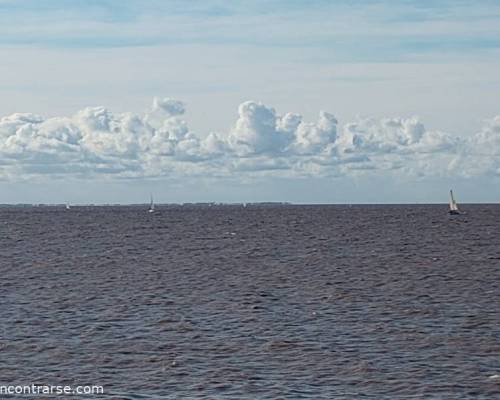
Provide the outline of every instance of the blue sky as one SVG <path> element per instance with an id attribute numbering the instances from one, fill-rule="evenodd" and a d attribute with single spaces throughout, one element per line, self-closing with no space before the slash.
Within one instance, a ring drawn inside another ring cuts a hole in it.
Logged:
<path id="1" fill-rule="evenodd" d="M 142 189 L 152 186 L 166 201 L 215 200 L 246 200 L 257 188 L 261 200 L 356 202 L 373 195 L 369 183 L 373 179 L 387 180 L 387 189 L 376 194 L 373 201 L 410 201 L 417 196 L 429 201 L 441 200 L 437 188 L 450 182 L 465 188 L 478 185 L 469 195 L 471 201 L 500 201 L 490 189 L 498 181 L 496 153 L 490 151 L 481 166 L 456 174 L 414 174 L 416 168 L 428 169 L 431 162 L 423 153 L 407 161 L 406 169 L 413 171 L 394 178 L 379 166 L 387 164 L 387 156 L 362 153 L 378 167 L 363 176 L 332 167 L 327 173 L 316 165 L 317 159 L 308 159 L 298 150 L 303 130 L 320 128 L 321 120 L 312 128 L 321 110 L 334 114 L 337 121 L 335 138 L 320 151 L 341 151 L 347 127 L 372 119 L 379 121 L 366 128 L 375 139 L 393 140 L 392 133 L 382 132 L 386 118 L 401 121 L 401 130 L 416 115 L 429 132 L 441 132 L 460 140 L 452 155 L 435 154 L 433 162 L 446 169 L 466 152 L 477 152 L 480 140 L 496 146 L 495 116 L 500 115 L 500 1 L 234 1 L 0 0 L 0 118 L 17 113 L 33 113 L 51 120 L 45 125 L 61 127 L 61 119 L 68 118 L 76 129 L 83 129 L 74 116 L 87 107 L 103 106 L 115 115 L 128 112 L 141 118 L 148 114 L 153 96 L 174 98 L 185 103 L 185 113 L 174 118 L 182 118 L 200 143 L 213 132 L 228 146 L 223 179 L 194 172 L 180 160 L 175 167 L 176 173 L 152 172 L 156 166 L 125 184 L 114 175 L 88 176 L 65 175 L 64 198 L 89 202 L 94 196 L 104 201 L 138 201 L 136 190 L 126 189 L 135 185 Z M 238 106 L 250 99 L 276 111 L 276 124 L 289 112 L 300 114 L 304 122 L 286 148 L 251 155 L 265 165 L 287 165 L 291 173 L 283 177 L 270 169 L 264 173 L 236 173 L 249 156 L 238 154 L 229 138 L 265 135 L 265 131 L 245 132 L 254 129 L 252 117 L 238 112 Z M 15 120 L 16 132 L 3 128 L 5 144 L 21 140 L 25 149 L 16 156 L 8 145 L 0 155 L 0 186 L 4 186 L 0 201 L 56 201 L 52 194 L 43 197 L 35 185 L 59 185 L 60 173 L 31 173 L 58 169 L 39 164 L 24 165 L 27 151 L 50 152 L 62 150 L 40 150 L 38 136 L 46 130 L 33 130 L 31 143 L 23 142 L 26 122 Z M 305 172 L 322 187 L 325 178 L 344 188 L 341 196 L 333 189 L 305 196 Z M 99 189 L 103 180 L 123 187 L 119 199 Z M 181 182 L 178 199 L 162 188 L 171 186 Z M 407 197 L 391 187 L 408 185 Z M 87 134 L 80 150 L 89 152 L 90 140 Z M 290 152 L 300 152 L 302 158 L 290 162 Z M 211 188 L 200 193 L 196 189 L 202 181 Z M 83 181 L 88 188 L 83 195 L 76 192 Z M 237 193 L 229 195 L 235 184 L 230 178 L 239 181 Z M 145 154 L 140 154 L 137 168 L 143 166 Z M 180 139 L 170 132 L 169 142 Z M 415 145 L 415 155 L 424 147 Z"/>
<path id="2" fill-rule="evenodd" d="M 266 1 L 227 2 L 221 1 L 180 1 L 52 0 L 0 0 L 0 15 L 2 23 L 2 44 L 64 48 L 82 48 L 156 46 L 177 44 L 240 45 L 293 48 L 306 46 L 327 50 L 339 50 L 345 61 L 387 61 L 387 57 L 394 61 L 411 60 L 421 54 L 440 52 L 460 53 L 464 56 L 479 55 L 485 50 L 499 49 L 500 43 L 498 21 L 500 14 L 500 2 L 493 1 Z"/>

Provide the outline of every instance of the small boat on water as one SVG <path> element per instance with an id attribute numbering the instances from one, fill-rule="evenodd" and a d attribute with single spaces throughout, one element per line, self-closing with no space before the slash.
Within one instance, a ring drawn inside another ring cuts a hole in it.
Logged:
<path id="1" fill-rule="evenodd" d="M 153 197 L 152 193 L 151 195 L 150 202 L 150 206 L 148 210 L 149 213 L 151 213 L 155 212 Z"/>
<path id="2" fill-rule="evenodd" d="M 65 208 L 68 210 L 71 208 L 69 202 L 67 202 Z"/>
<path id="3" fill-rule="evenodd" d="M 453 192 L 454 191 L 450 190 L 449 213 L 451 215 L 458 215 L 462 214 L 459 209 L 457 204 L 454 198 Z"/>

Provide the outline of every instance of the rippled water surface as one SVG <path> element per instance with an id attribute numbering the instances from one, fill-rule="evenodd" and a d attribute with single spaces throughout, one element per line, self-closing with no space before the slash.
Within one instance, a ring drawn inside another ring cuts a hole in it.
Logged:
<path id="1" fill-rule="evenodd" d="M 149 214 L 142 207 L 0 208 L 0 384 L 39 384 L 103 385 L 106 393 L 99 398 L 130 399 L 484 399 L 500 399 L 500 342 L 500 205 L 464 205 L 468 215 L 449 217 L 445 206 L 387 206 L 159 207 L 157 213 Z"/>

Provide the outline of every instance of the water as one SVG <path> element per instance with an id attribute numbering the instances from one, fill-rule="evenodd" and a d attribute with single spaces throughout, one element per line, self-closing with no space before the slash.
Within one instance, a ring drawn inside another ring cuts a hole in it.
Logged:
<path id="1" fill-rule="evenodd" d="M 449 217 L 445 206 L 387 206 L 159 207 L 157 213 L 149 214 L 144 207 L 0 208 L 0 384 L 30 384 L 104 385 L 106 398 L 125 399 L 488 399 L 500 397 L 500 379 L 490 377 L 500 373 L 500 206 L 483 205 L 466 206 L 467 216 Z"/>

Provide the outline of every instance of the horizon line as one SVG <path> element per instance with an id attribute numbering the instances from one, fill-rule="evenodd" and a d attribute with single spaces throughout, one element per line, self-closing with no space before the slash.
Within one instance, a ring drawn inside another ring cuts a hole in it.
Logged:
<path id="1" fill-rule="evenodd" d="M 333 202 L 329 203 L 321 202 L 315 203 L 278 201 L 238 202 L 217 202 L 182 202 L 160 203 L 155 203 L 155 207 L 171 207 L 194 206 L 200 207 L 241 206 L 243 207 L 248 206 L 313 206 L 381 206 L 386 205 L 390 206 L 409 205 L 423 206 L 428 205 L 448 205 L 448 202 L 401 202 L 397 203 L 389 202 L 355 202 L 351 203 L 343 202 Z M 114 203 L 112 202 L 106 203 L 24 203 L 0 203 L 0 208 L 15 207 L 65 207 L 69 204 L 72 207 L 146 207 L 151 203 Z M 460 202 L 460 205 L 500 205 L 500 202 Z"/>

